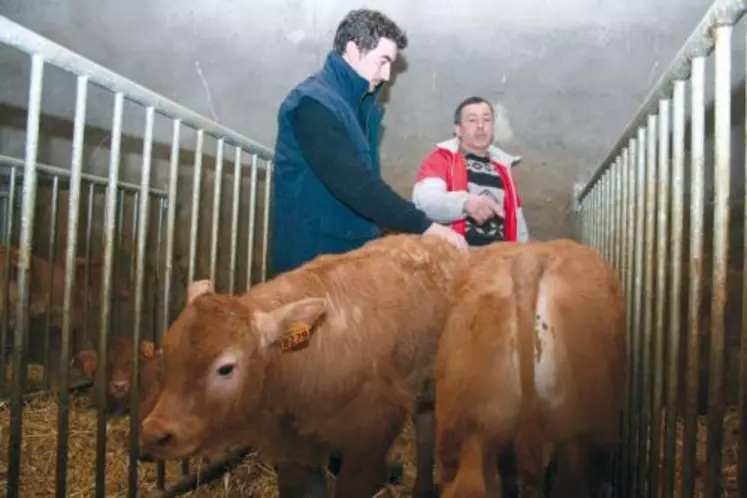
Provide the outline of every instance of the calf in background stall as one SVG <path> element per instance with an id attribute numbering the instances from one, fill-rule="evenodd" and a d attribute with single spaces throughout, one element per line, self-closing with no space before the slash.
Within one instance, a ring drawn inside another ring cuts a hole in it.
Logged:
<path id="1" fill-rule="evenodd" d="M 164 377 L 156 405 L 143 421 L 140 432 L 141 459 L 172 459 L 196 455 L 212 458 L 236 447 L 256 447 L 279 467 L 279 496 L 301 496 L 315 469 L 325 465 L 330 452 L 341 452 L 344 461 L 335 485 L 335 497 L 369 497 L 386 478 L 386 456 L 410 413 L 433 402 L 428 397 L 436 348 L 450 304 L 453 277 L 470 258 L 446 241 L 432 236 L 393 235 L 370 242 L 346 254 L 320 256 L 305 265 L 250 288 L 245 294 L 237 297 L 212 292 L 208 285 L 194 293 L 195 283 L 189 291 L 191 300 L 163 337 Z M 418 446 L 417 475 L 413 496 L 433 497 L 433 444 Z M 419 431 L 430 419 L 417 417 L 416 422 Z"/>
<path id="2" fill-rule="evenodd" d="M 114 336 L 107 341 L 107 353 L 106 390 L 107 394 L 106 411 L 112 414 L 121 415 L 127 412 L 129 408 L 131 389 L 133 349 L 133 343 L 131 338 Z M 142 340 L 140 344 L 139 398 L 139 419 L 142 420 L 151 410 L 155 403 L 160 385 L 159 377 L 161 350 L 156 350 L 152 341 Z M 77 360 L 86 376 L 93 377 L 98 367 L 98 355 L 95 349 L 87 349 L 78 353 Z"/>
<path id="3" fill-rule="evenodd" d="M 496 477 L 496 458 L 501 447 L 513 441 L 524 482 L 536 483 L 546 464 L 549 450 L 557 449 L 558 467 L 550 496 L 569 497 L 597 496 L 588 489 L 600 487 L 602 475 L 590 467 L 606 460 L 619 442 L 620 415 L 624 405 L 627 354 L 624 300 L 618 280 L 610 267 L 594 250 L 567 239 L 517 245 L 498 242 L 473 251 L 469 270 L 455 282 L 454 304 L 439 346 L 436 362 L 436 399 L 437 453 L 444 498 L 498 496 Z"/>
<path id="4" fill-rule="evenodd" d="M 29 336 L 28 349 L 30 353 L 29 361 L 44 363 L 43 353 L 44 335 L 50 333 L 50 365 L 45 365 L 53 382 L 51 387 L 56 387 L 59 382 L 59 367 L 64 311 L 64 299 L 66 266 L 63 260 L 52 263 L 42 257 L 31 254 L 28 275 L 28 298 Z M 70 359 L 72 360 L 78 352 L 91 347 L 90 337 L 86 337 L 86 321 L 85 290 L 88 286 L 89 306 L 89 313 L 93 314 L 98 305 L 97 299 L 101 296 L 100 290 L 103 266 L 103 262 L 93 261 L 89 262 L 89 277 L 87 283 L 85 277 L 85 258 L 76 258 L 74 268 L 75 274 L 70 311 Z M 0 245 L 0 319 L 7 315 L 10 330 L 15 327 L 17 308 L 20 295 L 18 284 L 18 266 L 21 252 L 17 248 Z M 112 278 L 112 296 L 114 300 L 125 300 L 130 298 L 129 282 L 119 274 Z M 2 346 L 12 348 L 13 334 L 8 334 L 9 343 Z M 9 258 L 9 266 L 7 275 L 5 269 L 6 253 Z M 88 330 L 88 335 L 92 337 L 96 322 Z M 47 330 L 45 322 L 48 312 L 50 329 Z M 5 308 L 7 287 L 8 309 Z M 53 278 L 50 283 L 50 271 Z"/>

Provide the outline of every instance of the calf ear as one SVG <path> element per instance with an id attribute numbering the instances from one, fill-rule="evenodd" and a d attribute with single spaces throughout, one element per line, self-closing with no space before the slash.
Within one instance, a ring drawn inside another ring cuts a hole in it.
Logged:
<path id="1" fill-rule="evenodd" d="M 213 284 L 210 280 L 200 280 L 198 281 L 193 281 L 189 286 L 187 292 L 187 304 L 190 304 L 193 300 L 202 295 L 207 294 L 211 294 L 215 292 Z"/>
<path id="2" fill-rule="evenodd" d="M 307 341 L 311 330 L 327 311 L 326 301 L 321 298 L 306 298 L 282 306 L 270 312 L 255 312 L 255 323 L 261 336 L 261 343 L 263 347 L 289 339 L 294 343 Z"/>
<path id="3" fill-rule="evenodd" d="M 76 359 L 80 362 L 81 368 L 85 376 L 91 376 L 96 371 L 97 365 L 97 355 L 96 351 L 92 350 L 82 350 L 76 355 Z"/>
<path id="4" fill-rule="evenodd" d="M 143 356 L 150 359 L 161 355 L 161 349 L 156 349 L 154 343 L 148 340 L 141 341 L 140 351 Z"/>

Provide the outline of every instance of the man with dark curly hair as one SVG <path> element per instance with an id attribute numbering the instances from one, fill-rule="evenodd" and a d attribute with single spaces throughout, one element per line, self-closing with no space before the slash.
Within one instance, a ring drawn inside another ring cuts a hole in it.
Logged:
<path id="1" fill-rule="evenodd" d="M 393 232 L 432 234 L 443 237 L 461 249 L 468 250 L 464 237 L 453 230 L 431 220 L 411 202 L 394 192 L 381 178 L 378 148 L 382 110 L 376 100 L 390 76 L 392 63 L 408 43 L 406 34 L 389 18 L 377 11 L 360 9 L 349 12 L 338 26 L 331 50 L 322 69 L 297 85 L 288 95 L 279 107 L 274 168 L 271 271 L 273 275 L 293 269 L 321 254 L 343 253 L 358 248 L 368 241 L 381 236 L 383 228 Z"/>

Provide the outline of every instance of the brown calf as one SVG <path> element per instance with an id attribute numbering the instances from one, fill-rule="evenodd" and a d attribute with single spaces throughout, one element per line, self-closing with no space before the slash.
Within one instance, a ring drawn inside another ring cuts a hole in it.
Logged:
<path id="1" fill-rule="evenodd" d="M 524 244 L 496 243 L 473 252 L 469 271 L 455 282 L 454 304 L 439 346 L 436 364 L 436 404 L 437 452 L 445 498 L 495 496 L 496 457 L 500 447 L 514 441 L 521 470 L 530 483 L 545 463 L 547 450 L 558 448 L 559 466 L 551 496 L 589 496 L 587 466 L 592 449 L 609 448 L 618 442 L 620 412 L 623 406 L 626 369 L 626 344 L 624 304 L 618 280 L 606 262 L 592 249 L 568 240 Z"/>
<path id="2" fill-rule="evenodd" d="M 59 261 L 52 263 L 42 257 L 31 255 L 29 269 L 28 315 L 30 320 L 44 318 L 49 311 L 51 328 L 61 331 L 63 324 L 65 277 L 65 261 Z M 72 354 L 90 345 L 90 341 L 84 336 L 85 310 L 85 297 L 84 288 L 88 284 L 90 301 L 93 302 L 100 297 L 102 262 L 91 262 L 89 266 L 89 280 L 85 282 L 85 259 L 79 257 L 75 262 L 76 279 L 72 289 L 71 320 Z M 17 267 L 20 259 L 20 252 L 17 248 L 0 245 L 0 315 L 8 314 L 10 327 L 14 328 L 19 296 Z M 125 279 L 115 276 L 112 280 L 112 294 L 115 299 L 126 299 L 130 297 L 129 286 Z M 9 254 L 10 266 L 6 276 L 4 265 L 7 250 Z M 8 285 L 8 295 L 9 309 L 5 309 L 5 289 Z M 49 277 L 50 269 L 52 274 L 51 287 Z"/>
<path id="3" fill-rule="evenodd" d="M 105 374 L 107 390 L 107 412 L 115 414 L 123 414 L 129 406 L 131 389 L 133 346 L 131 337 L 110 337 L 107 346 L 107 370 Z M 155 350 L 152 341 L 142 340 L 140 344 L 139 394 L 139 419 L 141 420 L 153 409 L 159 388 L 159 376 L 160 350 Z M 82 366 L 82 370 L 86 376 L 93 376 L 98 366 L 98 356 L 95 349 L 86 349 L 78 353 L 76 358 Z"/>
<path id="4" fill-rule="evenodd" d="M 395 235 L 379 239 L 347 254 L 321 256 L 303 266 L 255 286 L 239 298 L 203 290 L 190 293 L 192 300 L 163 337 L 164 378 L 157 403 L 140 428 L 142 458 L 172 459 L 196 454 L 212 458 L 236 447 L 255 446 L 278 464 L 280 496 L 300 496 L 314 468 L 324 465 L 330 452 L 340 451 L 345 459 L 336 484 L 336 497 L 370 497 L 386 473 L 386 455 L 418 398 L 422 399 L 432 376 L 436 346 L 448 311 L 453 276 L 467 261 L 467 256 L 442 239 L 430 236 Z M 418 473 L 414 496 L 428 496 L 432 486 L 432 461 L 418 457 L 426 471 Z"/>

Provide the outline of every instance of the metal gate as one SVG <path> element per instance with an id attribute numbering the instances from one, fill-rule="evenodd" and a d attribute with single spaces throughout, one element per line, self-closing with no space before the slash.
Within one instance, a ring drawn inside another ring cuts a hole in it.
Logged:
<path id="1" fill-rule="evenodd" d="M 604 162 L 577 195 L 577 238 L 598 250 L 610 262 L 623 282 L 627 303 L 629 354 L 628 402 L 623 425 L 624 449 L 616 477 L 623 496 L 709 496 L 747 496 L 747 434 L 743 431 L 747 422 L 747 287 L 744 270 L 747 261 L 745 219 L 745 163 L 744 84 L 733 86 L 733 63 L 735 30 L 747 7 L 747 1 L 716 0 L 644 102 Z M 708 74 L 713 75 L 713 105 L 708 99 Z M 736 69 L 744 71 L 744 58 Z"/>
<path id="2" fill-rule="evenodd" d="M 211 278 L 219 291 L 234 293 L 266 278 L 273 151 L 0 16 L 0 44 L 17 52 L 28 67 L 28 97 L 16 135 L 20 154 L 12 155 L 13 135 L 0 135 L 0 224 L 2 244 L 0 303 L 2 334 L 1 363 L 6 366 L 0 385 L 10 412 L 8 427 L 1 427 L 0 438 L 7 449 L 6 497 L 23 495 L 22 434 L 28 400 L 51 388 L 56 374 L 57 417 L 48 424 L 57 426 L 55 484 L 45 483 L 59 497 L 66 496 L 70 454 L 68 449 L 72 389 L 92 384 L 91 378 L 75 384 L 71 379 L 73 354 L 82 347 L 79 337 L 96 345 L 100 362 L 105 362 L 108 340 L 116 333 L 130 336 L 135 345 L 145 338 L 158 342 L 183 305 L 188 282 L 197 278 Z M 96 497 L 106 496 L 107 418 L 103 408 L 106 387 L 103 367 L 96 370 L 96 461 L 89 464 Z M 53 75 L 69 78 L 73 105 L 71 122 L 41 111 L 45 79 Z M 138 348 L 133 349 L 128 496 L 136 496 L 138 463 L 137 372 L 140 367 Z M 70 124 L 68 154 L 48 153 L 49 158 L 40 159 L 43 144 L 60 139 L 46 136 L 42 124 L 50 119 Z M 27 368 L 30 353 L 36 352 L 44 372 L 36 392 L 28 387 Z M 97 128 L 87 121 L 94 112 L 111 114 L 109 122 Z M 77 297 L 82 288 L 83 334 L 72 333 L 79 313 Z M 158 464 L 157 486 L 163 488 L 166 480 L 162 461 Z M 212 178 L 212 190 L 203 200 L 202 183 Z M 103 145 L 109 144 L 107 157 L 96 163 Z M 94 91 L 100 92 L 100 105 L 94 104 Z M 102 135 L 97 144 L 89 142 L 92 135 Z M 190 470 L 185 460 L 182 470 L 186 476 Z M 208 218 L 202 213 L 206 205 L 211 210 Z M 56 350 L 51 338 L 58 337 Z"/>

